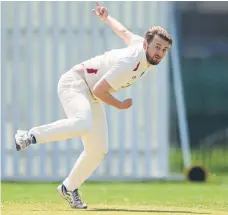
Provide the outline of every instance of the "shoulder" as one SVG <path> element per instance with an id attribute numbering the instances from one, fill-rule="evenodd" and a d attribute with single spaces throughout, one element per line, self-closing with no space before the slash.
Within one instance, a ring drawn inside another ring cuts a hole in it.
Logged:
<path id="1" fill-rule="evenodd" d="M 121 54 L 120 57 L 121 58 L 125 58 L 131 61 L 139 60 L 137 59 L 140 58 L 140 54 L 142 50 L 143 46 L 143 38 L 138 38 L 138 35 L 137 38 L 133 39 L 130 45 L 123 49 Z"/>
<path id="2" fill-rule="evenodd" d="M 131 46 L 141 43 L 143 43 L 144 38 L 138 35 L 134 34 L 132 34 L 131 37 L 130 41 L 129 46 Z"/>
<path id="3" fill-rule="evenodd" d="M 118 61 L 116 66 L 123 70 L 128 70 L 132 71 L 137 65 L 140 61 L 140 56 L 139 58 L 138 52 L 137 52 L 133 50 L 133 53 L 135 54 L 132 54 L 120 57 Z"/>
<path id="4" fill-rule="evenodd" d="M 139 57 L 140 59 L 140 46 L 130 46 L 126 48 L 119 57 L 119 59 L 132 61 L 137 60 Z"/>

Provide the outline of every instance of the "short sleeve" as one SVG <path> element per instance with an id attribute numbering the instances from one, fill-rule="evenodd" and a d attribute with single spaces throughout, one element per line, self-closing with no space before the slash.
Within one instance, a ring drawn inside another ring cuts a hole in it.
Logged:
<path id="1" fill-rule="evenodd" d="M 144 38 L 135 34 L 134 33 L 131 37 L 131 39 L 129 45 L 129 46 L 134 45 L 140 43 L 142 43 L 144 39 Z"/>
<path id="2" fill-rule="evenodd" d="M 132 77 L 132 72 L 134 68 L 135 64 L 135 60 L 134 59 L 129 57 L 130 58 L 124 58 L 120 60 L 101 78 L 106 80 L 112 88 L 116 91 L 119 89 L 129 81 Z"/>

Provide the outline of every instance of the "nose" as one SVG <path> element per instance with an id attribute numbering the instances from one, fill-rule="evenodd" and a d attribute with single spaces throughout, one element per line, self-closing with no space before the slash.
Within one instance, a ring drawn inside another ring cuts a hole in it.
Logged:
<path id="1" fill-rule="evenodd" d="M 164 52 L 160 51 L 156 54 L 161 58 L 162 58 L 163 54 L 163 53 Z"/>

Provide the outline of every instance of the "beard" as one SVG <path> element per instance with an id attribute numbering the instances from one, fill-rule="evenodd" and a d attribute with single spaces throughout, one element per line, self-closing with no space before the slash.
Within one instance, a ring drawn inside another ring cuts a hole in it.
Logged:
<path id="1" fill-rule="evenodd" d="M 149 64 L 154 65 L 156 65 L 160 63 L 160 58 L 158 59 L 154 59 L 155 56 L 151 57 L 149 55 L 147 50 L 146 55 L 146 57 Z"/>

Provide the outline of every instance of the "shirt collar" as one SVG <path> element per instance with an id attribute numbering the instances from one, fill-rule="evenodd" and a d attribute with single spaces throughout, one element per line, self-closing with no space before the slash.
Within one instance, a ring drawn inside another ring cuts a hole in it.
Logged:
<path id="1" fill-rule="evenodd" d="M 141 61 L 144 66 L 149 67 L 151 66 L 150 62 L 149 64 L 146 57 L 146 53 L 144 48 L 143 47 L 143 43 L 142 46 L 140 48 Z"/>

